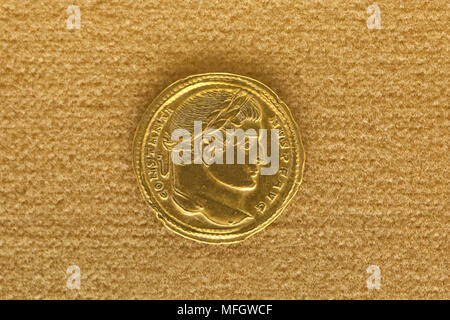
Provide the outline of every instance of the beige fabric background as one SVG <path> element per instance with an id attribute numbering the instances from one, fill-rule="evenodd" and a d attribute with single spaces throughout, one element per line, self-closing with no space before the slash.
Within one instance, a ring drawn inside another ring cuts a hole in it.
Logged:
<path id="1" fill-rule="evenodd" d="M 174 299 L 253 298 L 264 299 L 449 298 L 449 89 L 449 6 L 447 1 L 379 1 L 383 30 L 368 30 L 366 9 L 373 1 L 230 1 L 226 0 L 180 1 L 6 1 L 0 3 L 0 298 L 127 298 Z M 305 179 L 295 199 L 273 224 L 241 244 L 221 246 L 207 245 L 184 239 L 165 229 L 140 195 L 132 167 L 132 139 L 137 123 L 147 105 L 162 89 L 183 76 L 214 71 L 248 75 L 269 85 L 290 107 L 301 130 L 306 152 Z M 380 265 L 382 276 L 380 292 L 366 289 L 367 266 Z M 81 30 L 66 30 L 67 6 L 73 4 L 81 6 Z M 67 267 L 74 264 L 82 269 L 81 291 L 66 289 Z"/>

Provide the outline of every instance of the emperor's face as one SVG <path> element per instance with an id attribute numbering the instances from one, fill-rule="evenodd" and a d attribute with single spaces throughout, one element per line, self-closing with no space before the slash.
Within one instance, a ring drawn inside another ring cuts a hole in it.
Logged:
<path id="1" fill-rule="evenodd" d="M 237 139 L 235 139 L 234 146 L 234 159 L 233 164 L 226 164 L 225 161 L 226 150 L 224 150 L 224 164 L 214 164 L 216 163 L 204 167 L 209 177 L 216 181 L 229 187 L 237 189 L 241 191 L 248 191 L 252 190 L 256 187 L 259 175 L 260 175 L 260 167 L 259 163 L 253 164 L 249 164 L 249 144 L 247 140 L 244 145 L 238 144 Z M 252 129 L 257 133 L 261 126 L 260 121 L 256 122 L 246 122 L 237 128 L 244 130 Z M 245 159 L 245 164 L 238 164 L 237 157 L 240 148 L 244 149 Z M 255 146 L 257 146 L 257 142 L 255 139 Z"/>

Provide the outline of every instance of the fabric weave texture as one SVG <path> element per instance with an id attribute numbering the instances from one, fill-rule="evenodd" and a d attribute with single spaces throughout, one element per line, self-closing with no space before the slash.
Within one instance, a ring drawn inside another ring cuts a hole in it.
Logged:
<path id="1" fill-rule="evenodd" d="M 0 5 L 0 299 L 407 299 L 449 299 L 449 71 L 449 6 L 447 0 L 378 1 L 382 30 L 369 30 L 366 23 L 370 1 L 255 1 L 180 0 L 164 1 L 43 1 L 5 0 Z M 290 108 L 300 128 L 306 154 L 304 178 L 298 194 L 275 223 L 240 244 L 208 245 L 185 239 L 164 228 L 139 192 L 132 164 L 132 141 L 137 124 L 146 107 L 164 88 L 180 78 L 204 72 L 225 72 L 250 76 L 270 86 Z M 369 290 L 366 285 L 368 265 L 378 265 L 381 270 L 381 290 Z M 68 290 L 66 269 L 73 264 L 81 269 L 81 290 Z M 66 27 L 68 5 L 80 6 L 82 28 L 70 30 Z"/>

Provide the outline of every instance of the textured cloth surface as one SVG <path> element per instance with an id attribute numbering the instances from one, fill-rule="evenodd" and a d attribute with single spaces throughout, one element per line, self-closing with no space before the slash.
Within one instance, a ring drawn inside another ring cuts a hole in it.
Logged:
<path id="1" fill-rule="evenodd" d="M 369 1 L 218 1 L 214 0 L 158 1 L 41 1 L 5 0 L 0 5 L 0 298 L 123 298 L 176 299 L 253 298 L 264 299 L 449 298 L 449 128 L 449 7 L 447 1 L 379 1 L 382 30 L 369 30 L 366 24 Z M 270 86 L 289 106 L 301 130 L 306 156 L 304 179 L 298 194 L 275 223 L 240 244 L 216 246 L 189 241 L 165 229 L 142 199 L 132 167 L 132 138 L 143 111 L 162 89 L 182 77 L 203 72 L 227 72 L 250 76 Z M 81 267 L 81 290 L 68 290 L 66 268 L 72 264 Z M 67 7 L 73 4 L 81 8 L 81 29 L 67 30 Z M 368 265 L 378 265 L 381 270 L 381 290 L 367 290 Z"/>

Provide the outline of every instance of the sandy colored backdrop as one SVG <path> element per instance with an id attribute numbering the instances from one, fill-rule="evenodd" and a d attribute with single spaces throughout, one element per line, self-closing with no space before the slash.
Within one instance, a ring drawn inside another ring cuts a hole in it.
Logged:
<path id="1" fill-rule="evenodd" d="M 373 1 L 215 1 L 28 1 L 6 0 L 0 6 L 0 298 L 171 298 L 175 299 L 250 298 L 300 299 L 307 298 L 450 298 L 449 269 L 449 71 L 449 7 L 447 1 L 380 1 L 382 30 L 368 30 L 366 9 Z M 132 138 L 140 116 L 153 98 L 170 83 L 191 74 L 216 71 L 248 75 L 269 85 L 290 107 L 302 133 L 306 154 L 305 182 L 285 212 L 269 227 L 239 245 L 218 246 L 202 244 L 182 238 L 164 228 L 141 197 L 132 168 Z M 381 291 L 369 291 L 366 286 L 366 268 L 373 264 L 381 266 Z M 66 289 L 67 266 L 78 265 L 82 272 L 81 291 Z M 81 8 L 81 30 L 66 30 L 67 7 L 73 3 Z"/>

